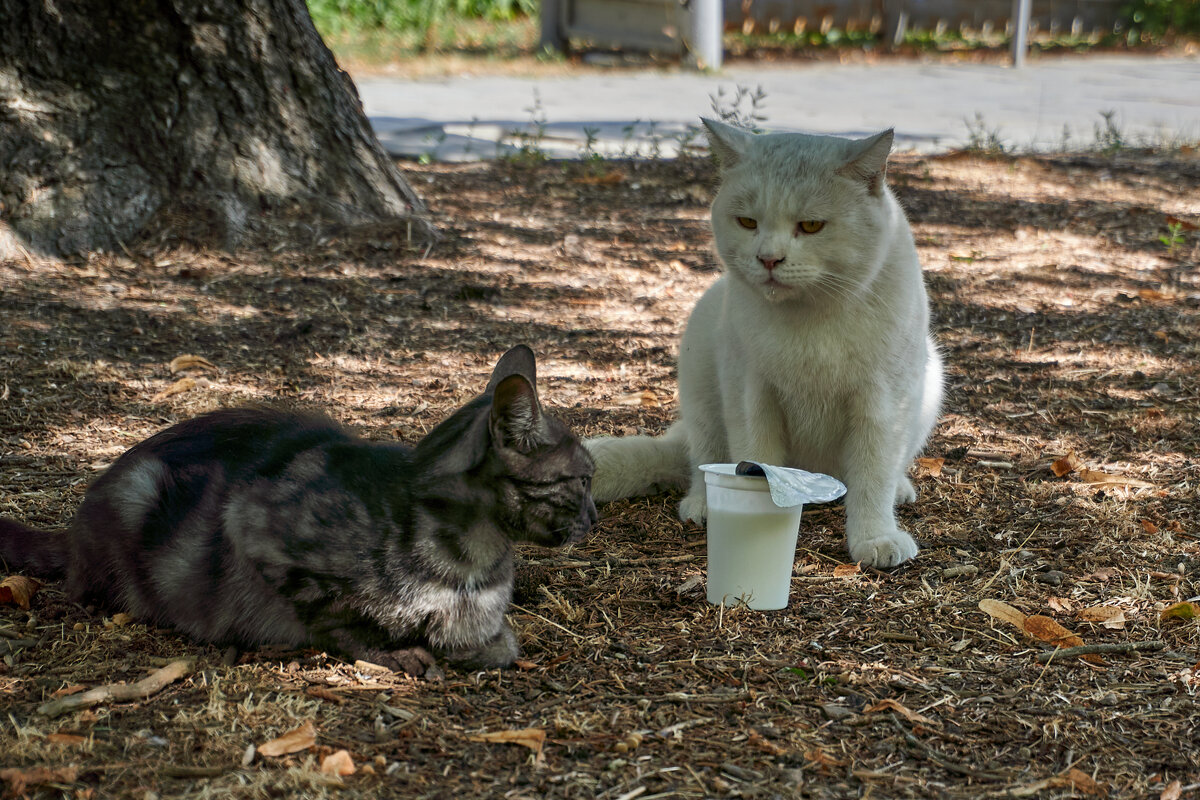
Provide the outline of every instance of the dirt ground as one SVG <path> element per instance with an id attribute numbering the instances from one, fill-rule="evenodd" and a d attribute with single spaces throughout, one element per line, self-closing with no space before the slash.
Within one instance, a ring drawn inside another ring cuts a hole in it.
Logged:
<path id="1" fill-rule="evenodd" d="M 1110 155 L 897 157 L 890 177 L 915 226 L 949 376 L 945 413 L 913 477 L 920 498 L 899 513 L 923 546 L 919 558 L 889 573 L 847 565 L 840 506 L 806 509 L 788 609 L 763 613 L 705 602 L 705 532 L 675 519 L 676 495 L 607 504 L 591 539 L 565 552 L 525 548 L 511 617 L 524 650 L 520 668 L 415 680 L 310 651 L 226 654 L 143 624 L 71 605 L 54 583 L 40 589 L 28 610 L 0 605 L 0 789 L 36 797 L 134 797 L 679 798 L 1200 797 L 1200 621 L 1162 612 L 1200 594 L 1200 233 L 1200 156 L 1122 151 Z M 160 235 L 120 253 L 52 263 L 35 257 L 0 264 L 0 513 L 52 527 L 66 523 L 88 481 L 127 447 L 174 421 L 217 406 L 278 399 L 321 407 L 372 437 L 412 441 L 482 389 L 496 356 L 525 341 L 538 352 L 542 401 L 583 435 L 662 430 L 676 414 L 674 353 L 689 307 L 716 275 L 706 215 L 714 174 L 705 159 L 645 163 L 404 165 L 446 236 L 428 253 L 391 228 L 324 232 L 299 221 L 270 242 L 231 254 L 178 244 L 192 220 L 169 220 Z M 106 684 L 130 683 L 179 658 L 196 659 L 191 672 L 144 699 L 108 702 L 51 718 L 36 711 L 44 701 Z M 247 751 L 310 722 L 316 745 L 276 758 Z M 1101 656 L 1044 658 L 1072 640 L 1054 622 L 1086 643 L 1116 646 Z M 170 374 L 168 363 L 181 354 L 201 355 L 216 367 Z M 322 772 L 345 749 L 356 773 Z M 1171 244 L 1169 217 L 1185 222 Z"/>

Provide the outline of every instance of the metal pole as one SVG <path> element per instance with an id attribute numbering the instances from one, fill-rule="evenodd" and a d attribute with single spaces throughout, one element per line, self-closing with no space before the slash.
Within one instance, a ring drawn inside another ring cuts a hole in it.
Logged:
<path id="1" fill-rule="evenodd" d="M 562 15 L 561 0 L 541 0 L 540 7 L 540 33 L 539 48 L 561 53 L 565 53 L 567 42 L 562 31 Z"/>
<path id="2" fill-rule="evenodd" d="M 691 0 L 691 40 L 689 44 L 689 61 L 699 69 L 716 70 L 721 68 L 723 53 L 722 44 L 723 22 L 723 13 L 722 0 Z"/>
<path id="3" fill-rule="evenodd" d="M 1030 24 L 1032 0 L 1013 0 L 1011 17 L 1012 35 L 1012 63 L 1014 68 L 1020 68 L 1024 66 L 1028 42 L 1028 35 Z"/>

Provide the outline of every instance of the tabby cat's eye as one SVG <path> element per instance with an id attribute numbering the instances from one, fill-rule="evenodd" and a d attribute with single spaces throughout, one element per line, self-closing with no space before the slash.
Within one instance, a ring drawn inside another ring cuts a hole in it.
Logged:
<path id="1" fill-rule="evenodd" d="M 814 234 L 822 230 L 825 225 L 825 221 L 811 220 L 805 220 L 799 222 L 797 227 L 798 231 L 807 234 Z"/>
<path id="2" fill-rule="evenodd" d="M 752 218 L 741 216 L 736 218 L 739 225 L 746 229 L 753 230 L 757 228 L 757 221 Z"/>

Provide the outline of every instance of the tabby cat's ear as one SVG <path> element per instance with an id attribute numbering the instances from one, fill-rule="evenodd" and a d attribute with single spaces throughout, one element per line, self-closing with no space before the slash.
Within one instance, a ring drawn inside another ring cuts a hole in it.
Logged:
<path id="1" fill-rule="evenodd" d="M 485 393 L 493 393 L 500 382 L 511 375 L 522 375 L 532 386 L 536 386 L 536 364 L 534 352 L 527 345 L 521 344 L 509 349 L 499 360 L 494 369 Z"/>
<path id="2" fill-rule="evenodd" d="M 737 163 L 743 156 L 753 135 L 748 131 L 708 118 L 701 118 L 702 122 L 707 130 L 710 147 L 718 159 L 722 168 L 728 168 Z"/>
<path id="3" fill-rule="evenodd" d="M 515 448 L 523 452 L 530 452 L 545 438 L 542 412 L 534 385 L 522 374 L 512 374 L 500 380 L 494 388 L 490 420 L 490 428 L 493 440 L 502 445 Z"/>
<path id="4" fill-rule="evenodd" d="M 836 171 L 839 175 L 864 183 L 871 194 L 877 196 L 882 194 L 887 160 L 894 138 L 894 129 L 888 129 L 874 136 L 853 142 L 851 159 Z"/>

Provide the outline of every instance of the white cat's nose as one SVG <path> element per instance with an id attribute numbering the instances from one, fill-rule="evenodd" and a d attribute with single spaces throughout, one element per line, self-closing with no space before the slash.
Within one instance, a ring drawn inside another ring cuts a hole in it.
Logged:
<path id="1" fill-rule="evenodd" d="M 773 271 L 776 266 L 784 261 L 784 257 L 762 256 L 761 254 L 758 259 L 768 271 Z"/>

